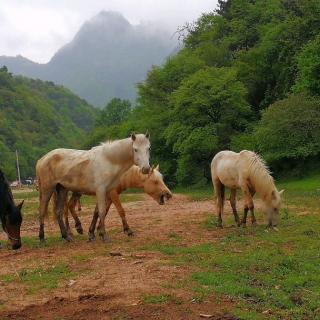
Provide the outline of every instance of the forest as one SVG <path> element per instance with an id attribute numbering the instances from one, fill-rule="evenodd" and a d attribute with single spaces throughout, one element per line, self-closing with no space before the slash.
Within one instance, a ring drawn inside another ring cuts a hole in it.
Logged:
<path id="1" fill-rule="evenodd" d="M 254 150 L 263 156 L 276 176 L 297 176 L 313 170 L 319 165 L 320 139 L 320 2 L 316 0 L 250 0 L 220 0 L 216 9 L 210 13 L 204 14 L 194 23 L 187 24 L 178 31 L 184 46 L 176 55 L 169 57 L 164 65 L 152 68 L 148 73 L 146 80 L 138 85 L 138 98 L 135 106 L 129 109 L 126 102 L 115 98 L 101 113 L 100 120 L 86 142 L 86 147 L 92 146 L 108 137 L 116 138 L 126 136 L 132 131 L 150 131 L 152 140 L 152 163 L 159 163 L 162 171 L 171 185 L 206 185 L 210 178 L 209 165 L 215 153 L 224 149 L 238 151 L 244 149 Z M 123 113 L 111 127 L 103 124 L 112 122 L 115 103 Z"/>
<path id="2" fill-rule="evenodd" d="M 202 15 L 197 21 L 186 24 L 177 31 L 182 43 L 180 51 L 169 57 L 163 65 L 153 67 L 148 73 L 145 80 L 137 85 L 137 99 L 135 103 L 117 98 L 112 99 L 102 110 L 98 111 L 63 87 L 46 82 L 11 75 L 4 66 L 0 72 L 0 163 L 11 180 L 15 177 L 14 151 L 18 149 L 23 155 L 21 162 L 23 176 L 34 174 L 35 159 L 49 150 L 58 147 L 89 148 L 107 139 L 126 138 L 132 131 L 141 132 L 149 130 L 152 140 L 152 164 L 160 163 L 161 170 L 170 186 L 205 185 L 210 181 L 209 165 L 214 154 L 223 149 L 238 151 L 245 149 L 253 150 L 262 155 L 276 176 L 299 176 L 317 169 L 320 163 L 320 4 L 319 0 L 219 0 L 216 8 L 211 12 Z"/>
<path id="3" fill-rule="evenodd" d="M 93 127 L 97 111 L 86 102 L 75 95 L 65 88 L 55 85 L 51 82 L 44 82 L 40 80 L 34 80 L 18 76 L 12 76 L 5 66 L 0 69 L 0 166 L 10 180 L 14 180 L 17 178 L 16 171 L 16 165 L 15 150 L 17 150 L 20 156 L 20 163 L 21 177 L 25 179 L 29 176 L 34 176 L 35 166 L 36 161 L 43 155 L 50 150 L 60 147 L 70 147 L 75 148 L 80 147 L 87 134 Z"/>

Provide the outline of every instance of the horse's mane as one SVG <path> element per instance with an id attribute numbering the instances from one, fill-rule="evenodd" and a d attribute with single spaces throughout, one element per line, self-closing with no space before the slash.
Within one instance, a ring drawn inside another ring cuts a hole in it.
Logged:
<path id="1" fill-rule="evenodd" d="M 16 223 L 21 219 L 20 213 L 19 211 L 19 215 L 17 210 L 13 210 L 15 207 L 15 205 L 10 187 L 2 171 L 0 169 L 0 221 L 4 227 L 6 218 L 5 220 L 6 215 L 10 215 L 10 221 L 15 224 Z"/>
<path id="2" fill-rule="evenodd" d="M 245 153 L 249 162 L 248 165 L 250 180 L 250 181 L 255 189 L 260 192 L 263 191 L 268 191 L 275 188 L 274 181 L 273 177 L 271 176 L 271 172 L 267 165 L 265 161 L 261 156 L 254 152 L 248 151 L 243 151 L 240 153 Z"/>

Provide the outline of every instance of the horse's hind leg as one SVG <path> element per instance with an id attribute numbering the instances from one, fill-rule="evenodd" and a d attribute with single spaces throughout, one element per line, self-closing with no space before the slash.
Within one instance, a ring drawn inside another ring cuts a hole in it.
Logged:
<path id="1" fill-rule="evenodd" d="M 216 203 L 218 215 L 218 221 L 217 226 L 221 228 L 223 227 L 222 222 L 222 215 L 224 207 L 224 206 L 225 186 L 219 181 L 221 180 L 216 180 L 214 181 L 214 185 L 216 196 Z"/>
<path id="2" fill-rule="evenodd" d="M 64 207 L 63 212 L 65 223 L 66 228 L 67 232 L 67 233 L 71 238 L 73 235 L 72 230 L 71 230 L 69 222 L 69 215 L 68 208 L 68 204 L 65 204 Z"/>
<path id="3" fill-rule="evenodd" d="M 230 203 L 233 211 L 233 216 L 234 214 L 235 221 L 238 227 L 241 225 L 240 222 L 240 220 L 237 212 L 236 205 L 236 194 L 237 190 L 235 189 L 231 189 L 230 199 Z"/>
<path id="4" fill-rule="evenodd" d="M 80 202 L 80 200 L 81 194 L 77 193 L 73 193 L 68 203 L 68 208 L 71 213 L 73 218 L 75 222 L 75 227 L 77 231 L 79 234 L 83 234 L 83 229 L 81 223 L 78 216 L 75 211 L 76 204 Z"/>
<path id="5" fill-rule="evenodd" d="M 48 205 L 51 197 L 53 193 L 53 189 L 42 190 L 40 187 L 39 192 L 39 198 L 40 202 L 39 207 L 39 238 L 42 243 L 45 239 L 44 228 L 44 219 L 47 214 L 48 209 Z"/>
<path id="6" fill-rule="evenodd" d="M 72 239 L 68 233 L 63 220 L 62 215 L 64 209 L 66 204 L 67 200 L 68 191 L 61 185 L 57 185 L 56 189 L 57 191 L 57 197 L 56 212 L 55 212 L 60 229 L 62 237 L 63 238 L 68 241 L 72 241 Z"/>

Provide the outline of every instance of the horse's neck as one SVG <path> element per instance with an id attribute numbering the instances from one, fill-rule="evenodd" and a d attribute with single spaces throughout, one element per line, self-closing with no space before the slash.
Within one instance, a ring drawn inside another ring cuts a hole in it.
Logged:
<path id="1" fill-rule="evenodd" d="M 122 140 L 116 141 L 112 143 L 103 145 L 103 151 L 109 161 L 121 165 L 128 166 L 128 168 L 133 165 L 133 157 L 132 142 L 131 138 L 127 138 Z"/>
<path id="2" fill-rule="evenodd" d="M 273 179 L 268 172 L 264 172 L 264 173 L 258 176 L 255 176 L 254 174 L 250 176 L 250 182 L 255 191 L 259 194 L 262 199 L 269 200 L 273 191 L 276 191 L 276 187 L 274 183 Z"/>
<path id="3" fill-rule="evenodd" d="M 139 168 L 135 166 L 132 166 L 120 179 L 120 183 L 117 190 L 121 192 L 129 188 L 143 188 L 143 181 L 141 176 L 141 172 Z"/>

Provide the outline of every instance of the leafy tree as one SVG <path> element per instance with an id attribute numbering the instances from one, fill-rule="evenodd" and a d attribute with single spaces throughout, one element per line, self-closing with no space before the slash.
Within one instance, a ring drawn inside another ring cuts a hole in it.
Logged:
<path id="1" fill-rule="evenodd" d="M 295 92 L 307 91 L 314 95 L 320 95 L 320 34 L 314 40 L 309 42 L 302 50 L 298 57 L 298 78 L 296 83 L 294 87 Z"/>
<path id="2" fill-rule="evenodd" d="M 102 108 L 99 118 L 97 120 L 97 126 L 109 126 L 116 125 L 124 121 L 129 117 L 131 110 L 131 102 L 128 100 L 122 100 L 119 98 L 113 98 L 106 106 L 103 110 Z"/>
<path id="3" fill-rule="evenodd" d="M 300 161 L 311 157 L 320 155 L 320 102 L 318 99 L 303 95 L 291 96 L 283 100 L 277 102 L 272 105 L 264 112 L 261 120 L 254 131 L 254 137 L 258 149 L 269 162 L 274 163 L 285 161 Z"/>

